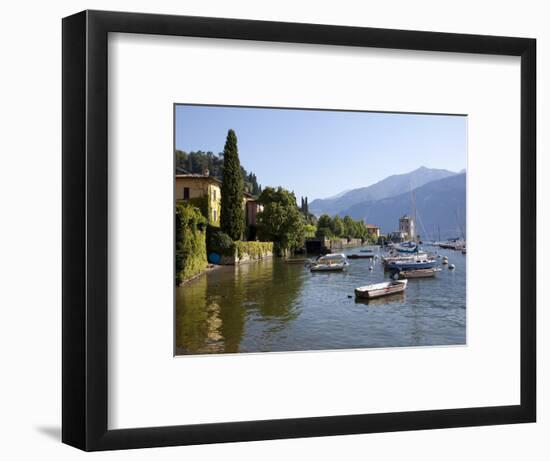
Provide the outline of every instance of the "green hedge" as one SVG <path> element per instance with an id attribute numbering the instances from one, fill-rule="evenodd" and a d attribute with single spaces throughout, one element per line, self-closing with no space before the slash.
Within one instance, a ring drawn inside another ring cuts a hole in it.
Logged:
<path id="1" fill-rule="evenodd" d="M 238 241 L 234 242 L 235 249 L 237 258 L 241 258 L 244 254 L 248 254 L 252 258 L 258 258 L 267 253 L 273 253 L 273 242 L 244 241 Z"/>
<path id="2" fill-rule="evenodd" d="M 207 221 L 199 209 L 188 203 L 178 203 L 176 206 L 176 227 L 175 231 L 176 237 L 176 284 L 181 284 L 181 282 L 190 278 L 198 274 L 207 267 L 206 240 L 206 225 Z"/>

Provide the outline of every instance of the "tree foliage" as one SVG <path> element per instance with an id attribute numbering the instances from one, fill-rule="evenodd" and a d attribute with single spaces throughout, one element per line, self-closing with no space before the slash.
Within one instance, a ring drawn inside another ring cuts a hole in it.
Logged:
<path id="1" fill-rule="evenodd" d="M 258 213 L 258 234 L 261 240 L 275 242 L 277 249 L 283 251 L 290 250 L 303 246 L 305 235 L 305 221 L 303 215 L 297 205 L 296 198 L 293 193 L 280 187 L 276 188 L 266 187 L 259 196 L 258 202 L 263 206 L 263 210 Z"/>
<path id="2" fill-rule="evenodd" d="M 243 234 L 245 225 L 245 220 L 243 204 L 243 196 L 244 188 L 242 172 L 238 155 L 237 138 L 234 131 L 231 128 L 228 132 L 224 150 L 224 156 L 221 192 L 221 207 L 220 224 L 221 230 L 227 234 L 234 240 L 240 240 Z"/>
<path id="3" fill-rule="evenodd" d="M 331 217 L 327 214 L 323 214 L 318 218 L 316 236 L 319 237 L 325 237 L 329 238 L 333 237 L 346 238 L 355 238 L 360 239 L 363 241 L 373 241 L 377 239 L 370 235 L 363 220 L 354 221 L 350 216 L 345 216 L 343 219 L 338 216 Z"/>
<path id="4" fill-rule="evenodd" d="M 339 237 L 344 237 L 345 231 L 345 229 L 344 224 L 342 220 L 339 216 L 335 216 L 332 220 L 331 225 L 331 229 L 334 235 L 338 236 Z"/>

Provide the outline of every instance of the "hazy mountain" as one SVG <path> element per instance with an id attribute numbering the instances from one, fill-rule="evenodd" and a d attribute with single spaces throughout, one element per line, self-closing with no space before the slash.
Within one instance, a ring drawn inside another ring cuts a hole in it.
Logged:
<path id="1" fill-rule="evenodd" d="M 462 232 L 466 233 L 465 229 L 466 215 L 466 174 L 454 174 L 454 175 L 428 183 L 414 190 L 417 214 L 417 231 L 423 239 L 438 239 L 438 225 L 441 233 L 441 238 L 462 237 Z M 412 206 L 411 193 L 407 192 L 391 197 L 358 203 L 337 213 L 341 216 L 349 215 L 355 219 L 364 219 L 367 223 L 379 225 L 383 234 L 398 230 L 398 221 L 400 217 L 406 214 L 410 215 Z"/>
<path id="2" fill-rule="evenodd" d="M 354 205 L 362 202 L 378 200 L 408 192 L 412 189 L 419 187 L 429 182 L 456 175 L 457 173 L 446 170 L 421 167 L 413 171 L 405 174 L 393 175 L 367 187 L 350 190 L 329 198 L 313 200 L 309 205 L 309 211 L 318 216 L 324 213 L 334 215 Z"/>

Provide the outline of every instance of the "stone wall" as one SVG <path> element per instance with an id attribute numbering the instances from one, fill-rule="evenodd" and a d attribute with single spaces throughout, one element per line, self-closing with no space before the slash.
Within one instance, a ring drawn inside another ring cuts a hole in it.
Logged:
<path id="1" fill-rule="evenodd" d="M 221 257 L 220 265 L 234 265 L 253 260 L 258 260 L 268 258 L 273 256 L 273 242 L 239 241 L 234 242 L 234 251 L 232 255 L 225 255 Z"/>

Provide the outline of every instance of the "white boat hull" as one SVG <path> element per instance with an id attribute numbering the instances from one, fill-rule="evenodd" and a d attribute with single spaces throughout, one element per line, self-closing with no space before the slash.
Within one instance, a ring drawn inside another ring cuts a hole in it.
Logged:
<path id="1" fill-rule="evenodd" d="M 399 280 L 397 281 L 385 282 L 377 284 L 369 285 L 361 287 L 355 289 L 355 293 L 356 297 L 366 299 L 372 299 L 393 294 L 404 292 L 407 286 L 407 280 Z"/>

